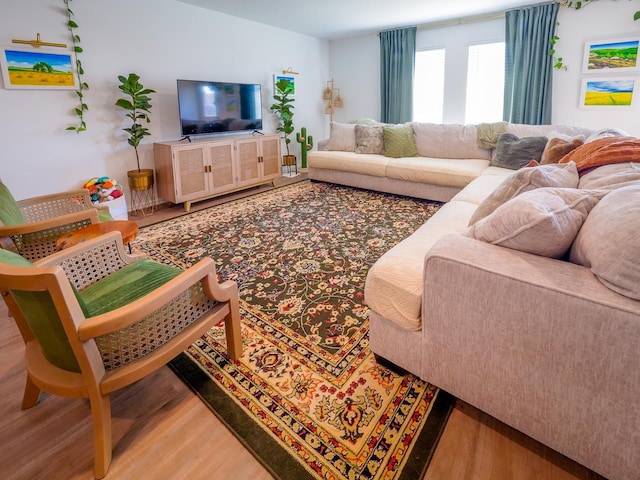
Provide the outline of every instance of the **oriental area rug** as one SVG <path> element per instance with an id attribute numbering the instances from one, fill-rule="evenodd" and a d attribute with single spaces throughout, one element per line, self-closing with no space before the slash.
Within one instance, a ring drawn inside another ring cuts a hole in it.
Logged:
<path id="1" fill-rule="evenodd" d="M 368 346 L 368 309 L 364 302 L 364 285 L 368 269 L 383 253 L 416 230 L 440 207 L 438 203 L 326 184 L 303 181 L 142 228 L 133 246 L 158 261 L 185 268 L 205 257 L 214 258 L 220 280 L 234 279 L 239 285 L 244 351 L 238 364 L 228 361 L 223 326 L 212 329 L 170 364 L 176 373 L 192 388 L 276 479 L 422 479 L 454 401 L 448 394 L 410 374 L 398 373 L 377 363 Z"/>

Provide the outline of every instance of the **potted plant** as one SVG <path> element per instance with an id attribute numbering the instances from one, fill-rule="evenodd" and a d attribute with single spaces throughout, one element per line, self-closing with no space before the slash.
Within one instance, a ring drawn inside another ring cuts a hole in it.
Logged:
<path id="1" fill-rule="evenodd" d="M 146 88 L 139 82 L 140 76 L 132 72 L 126 77 L 119 74 L 118 79 L 121 83 L 118 88 L 128 97 L 118 99 L 115 104 L 123 109 L 127 111 L 126 115 L 132 122 L 131 127 L 122 129 L 129 134 L 128 142 L 134 149 L 136 157 L 137 166 L 137 170 L 131 170 L 127 172 L 130 188 L 133 190 L 147 190 L 153 187 L 153 169 L 141 169 L 138 150 L 138 146 L 144 137 L 150 135 L 149 129 L 140 122 L 150 123 L 150 112 L 151 106 L 149 94 L 156 91 Z"/>
<path id="2" fill-rule="evenodd" d="M 293 119 L 293 104 L 294 100 L 291 96 L 293 92 L 293 83 L 285 79 L 279 79 L 275 84 L 275 93 L 272 98 L 276 101 L 270 108 L 279 118 L 279 124 L 276 130 L 282 133 L 286 148 L 287 155 L 283 155 L 283 165 L 293 165 L 297 162 L 295 155 L 290 154 L 289 145 L 292 140 L 288 137 L 294 132 Z"/>

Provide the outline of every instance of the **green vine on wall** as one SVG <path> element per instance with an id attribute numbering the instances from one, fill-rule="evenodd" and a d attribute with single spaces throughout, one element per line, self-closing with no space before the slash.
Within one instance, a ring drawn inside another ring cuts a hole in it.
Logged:
<path id="1" fill-rule="evenodd" d="M 66 9 L 67 21 L 67 26 L 71 34 L 73 50 L 76 56 L 76 74 L 78 82 L 78 88 L 76 92 L 78 98 L 79 104 L 74 110 L 79 119 L 77 126 L 70 126 L 65 130 L 72 130 L 77 132 L 86 131 L 86 123 L 84 119 L 84 113 L 89 109 L 84 100 L 84 94 L 85 90 L 89 89 L 89 85 L 83 81 L 84 70 L 79 55 L 83 50 L 80 44 L 81 41 L 79 35 L 76 34 L 76 30 L 79 26 L 73 19 L 74 15 L 68 4 L 73 0 L 63 0 Z"/>
<path id="2" fill-rule="evenodd" d="M 559 36 L 555 35 L 550 39 L 550 44 L 551 48 L 548 53 L 550 56 L 554 57 L 554 63 L 553 67 L 556 69 L 560 69 L 567 70 L 567 66 L 563 62 L 563 57 L 556 57 L 556 51 L 555 47 L 560 38 Z M 595 2 L 596 0 L 570 1 L 572 0 L 562 0 L 559 5 L 578 10 L 591 3 Z M 636 11 L 633 18 L 636 22 L 640 17 L 640 11 Z M 555 24 L 559 26 L 559 23 Z"/>

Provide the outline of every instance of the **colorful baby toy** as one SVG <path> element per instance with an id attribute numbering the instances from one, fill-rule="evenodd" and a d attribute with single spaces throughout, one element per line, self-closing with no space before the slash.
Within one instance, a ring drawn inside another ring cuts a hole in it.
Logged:
<path id="1" fill-rule="evenodd" d="M 115 180 L 105 176 L 101 177 L 95 177 L 86 182 L 84 186 L 89 192 L 92 202 L 95 204 L 116 199 L 123 195 L 122 188 Z"/>

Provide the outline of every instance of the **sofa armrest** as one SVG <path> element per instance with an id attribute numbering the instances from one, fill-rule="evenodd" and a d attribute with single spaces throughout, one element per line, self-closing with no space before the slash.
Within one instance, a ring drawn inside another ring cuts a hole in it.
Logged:
<path id="1" fill-rule="evenodd" d="M 562 261 L 537 256 L 489 244 L 451 233 L 436 242 L 425 258 L 423 308 L 423 378 L 437 385 L 532 437 L 608 477 L 626 479 L 640 462 L 640 417 L 637 413 L 637 400 L 640 392 L 640 302 L 617 294 L 600 283 L 588 268 Z"/>
<path id="2" fill-rule="evenodd" d="M 320 151 L 325 151 L 327 146 L 329 142 L 329 139 L 322 139 L 324 140 L 319 140 L 317 143 L 317 150 Z"/>

